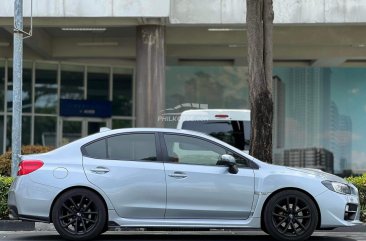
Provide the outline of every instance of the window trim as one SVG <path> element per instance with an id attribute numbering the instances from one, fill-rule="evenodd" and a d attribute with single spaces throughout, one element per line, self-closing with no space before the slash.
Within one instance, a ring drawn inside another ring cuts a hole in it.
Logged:
<path id="1" fill-rule="evenodd" d="M 248 161 L 248 166 L 238 166 L 238 168 L 247 169 L 259 169 L 259 166 L 251 160 L 235 151 L 229 148 L 211 140 L 203 137 L 187 134 L 183 133 L 165 132 L 159 132 L 159 137 L 162 148 L 164 155 L 163 159 L 164 163 L 176 164 L 181 165 L 194 165 L 212 167 L 216 167 L 214 166 L 198 164 L 177 163 L 171 162 L 169 160 L 169 156 L 166 143 L 165 140 L 164 135 L 171 135 L 184 136 L 198 139 L 203 140 L 209 142 L 222 148 L 226 151 L 230 150 L 229 151 Z M 220 166 L 215 166 L 218 167 L 222 167 Z"/>

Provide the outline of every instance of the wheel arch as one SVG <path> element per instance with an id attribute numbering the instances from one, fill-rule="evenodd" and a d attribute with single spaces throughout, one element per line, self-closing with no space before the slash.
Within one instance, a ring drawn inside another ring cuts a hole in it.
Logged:
<path id="1" fill-rule="evenodd" d="M 265 228 L 264 223 L 264 210 L 269 201 L 272 197 L 278 193 L 283 191 L 294 190 L 302 192 L 310 198 L 311 198 L 315 205 L 317 209 L 318 215 L 319 219 L 318 217 L 317 229 L 319 229 L 321 224 L 321 214 L 319 206 L 317 202 L 313 196 L 308 192 L 302 189 L 298 188 L 290 187 L 285 187 L 287 188 L 282 188 L 275 191 L 270 194 L 266 199 L 262 207 L 261 214 L 261 228 Z"/>
<path id="2" fill-rule="evenodd" d="M 92 188 L 85 186 L 81 186 L 75 186 L 69 187 L 60 192 L 54 199 L 51 205 L 49 212 L 49 219 L 51 223 L 52 221 L 52 211 L 56 201 L 61 195 L 68 191 L 75 189 L 86 189 L 93 192 L 94 193 L 101 199 L 105 208 L 106 212 L 106 216 L 107 220 L 106 221 L 106 225 L 108 225 L 108 219 L 109 221 L 108 212 L 108 207 L 106 202 L 104 198 L 99 192 Z"/>

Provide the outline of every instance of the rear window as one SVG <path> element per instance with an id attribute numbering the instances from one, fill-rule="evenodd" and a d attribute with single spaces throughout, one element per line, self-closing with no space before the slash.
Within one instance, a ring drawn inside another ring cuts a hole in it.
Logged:
<path id="1" fill-rule="evenodd" d="M 83 146 L 82 150 L 84 156 L 86 156 L 97 159 L 121 160 L 128 161 L 156 161 L 157 159 L 155 140 L 155 133 L 134 133 L 132 134 L 125 134 L 110 136 Z"/>
<path id="2" fill-rule="evenodd" d="M 225 120 L 218 121 L 214 120 L 210 121 L 183 121 L 182 129 L 192 130 L 200 132 L 205 133 L 216 138 L 225 142 L 241 150 L 249 150 L 250 140 L 250 121 Z"/>

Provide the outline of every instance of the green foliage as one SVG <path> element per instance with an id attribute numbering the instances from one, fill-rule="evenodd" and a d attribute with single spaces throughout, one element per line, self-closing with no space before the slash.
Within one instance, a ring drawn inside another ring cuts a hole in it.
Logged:
<path id="1" fill-rule="evenodd" d="M 0 156 L 0 176 L 10 176 L 11 174 L 11 161 L 12 155 L 11 151 L 8 151 L 6 152 Z M 47 152 L 53 149 L 52 147 L 44 146 L 36 146 L 29 145 L 25 146 L 22 146 L 21 154 L 31 154 L 42 153 Z"/>
<path id="2" fill-rule="evenodd" d="M 8 210 L 7 203 L 8 191 L 10 187 L 13 180 L 13 178 L 9 177 L 1 177 L 0 175 L 0 219 L 7 219 L 8 217 Z"/>
<path id="3" fill-rule="evenodd" d="M 350 177 L 346 178 L 346 180 L 352 183 L 358 188 L 359 192 L 360 201 L 361 205 L 361 221 L 366 222 L 366 173 L 361 176 L 354 177 Z"/>

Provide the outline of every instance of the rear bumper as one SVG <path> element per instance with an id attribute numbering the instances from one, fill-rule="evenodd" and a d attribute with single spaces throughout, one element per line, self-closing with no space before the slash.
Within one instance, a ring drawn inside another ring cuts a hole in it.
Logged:
<path id="1" fill-rule="evenodd" d="M 50 217 L 50 210 L 52 203 L 52 201 L 59 191 L 58 189 L 44 185 L 33 182 L 27 176 L 22 176 L 15 179 L 12 185 L 9 190 L 8 197 L 9 219 L 17 219 L 27 221 L 31 221 L 50 222 L 49 215 Z"/>

